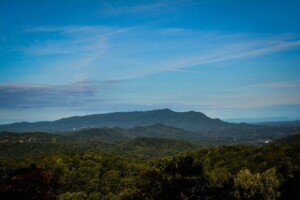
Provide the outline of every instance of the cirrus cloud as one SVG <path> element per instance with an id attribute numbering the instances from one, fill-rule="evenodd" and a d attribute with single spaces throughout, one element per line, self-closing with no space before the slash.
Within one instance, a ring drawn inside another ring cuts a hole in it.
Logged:
<path id="1" fill-rule="evenodd" d="M 106 101 L 105 97 L 99 97 L 98 93 L 104 92 L 107 89 L 113 87 L 118 81 L 91 81 L 88 80 L 62 85 L 32 84 L 0 84 L 0 108 L 28 108 L 51 107 L 81 107 L 87 104 Z"/>

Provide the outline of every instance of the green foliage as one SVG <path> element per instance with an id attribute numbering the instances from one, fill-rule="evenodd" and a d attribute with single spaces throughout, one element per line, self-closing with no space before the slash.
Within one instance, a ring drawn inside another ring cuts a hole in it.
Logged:
<path id="1" fill-rule="evenodd" d="M 193 157 L 188 155 L 183 156 L 175 157 L 171 159 L 164 159 L 159 161 L 155 166 L 149 167 L 141 173 L 136 184 L 137 190 L 136 198 L 141 199 L 199 199 L 204 198 L 207 191 L 208 186 L 208 182 L 207 178 L 204 174 L 202 163 L 196 161 Z"/>
<path id="2" fill-rule="evenodd" d="M 124 141 L 132 138 L 129 136 L 126 129 L 116 128 L 92 128 L 90 129 L 82 129 L 77 131 L 71 132 L 63 133 L 64 135 L 69 136 L 69 138 L 76 140 L 85 141 L 104 141 L 109 142 Z"/>
<path id="3" fill-rule="evenodd" d="M 297 135 L 293 135 L 279 139 L 274 142 L 274 144 L 279 145 L 284 145 L 288 146 L 293 145 L 300 145 L 300 134 L 295 134 Z"/>
<path id="4" fill-rule="evenodd" d="M 257 173 L 258 174 L 251 174 L 251 173 L 248 169 L 244 170 L 242 170 L 238 173 L 234 179 L 234 184 L 235 190 L 234 194 L 235 198 L 240 199 L 253 199 L 274 200 L 278 198 L 279 196 L 278 187 L 279 189 L 279 181 L 276 176 L 274 167 L 272 168 L 267 170 L 261 174 Z"/>
<path id="5" fill-rule="evenodd" d="M 278 190 L 280 183 L 280 182 L 276 175 L 276 169 L 274 168 L 273 168 L 266 170 L 263 174 L 262 172 L 261 179 L 262 185 L 263 187 L 261 192 L 263 197 L 263 199 L 269 200 L 273 200 L 278 198 L 280 194 L 279 194 Z"/>
<path id="6" fill-rule="evenodd" d="M 167 139 L 141 138 L 113 144 L 119 147 L 116 154 L 106 153 L 97 148 L 98 143 L 92 142 L 69 143 L 75 148 L 66 145 L 64 149 L 58 149 L 45 153 L 36 154 L 30 151 L 31 145 L 45 145 L 50 143 L 31 143 L 21 144 L 28 148 L 27 157 L 17 158 L 7 156 L 0 158 L 0 199 L 79 199 L 90 200 L 107 199 L 126 200 L 155 199 L 228 199 L 260 199 L 264 200 L 285 199 L 299 199 L 300 194 L 300 145 L 282 145 L 252 146 L 246 145 L 232 146 L 208 147 L 191 150 L 175 155 L 175 152 L 186 151 L 184 146 L 189 147 L 190 143 Z M 172 150 L 172 156 L 159 157 Z M 142 157 L 153 158 L 147 161 Z M 20 144 L 9 144 L 13 147 Z M 132 159 L 128 157 L 133 157 L 139 159 Z"/>
<path id="7" fill-rule="evenodd" d="M 35 165 L 32 165 L 29 167 L 14 169 L 6 168 L 2 165 L 0 169 L 3 176 L 1 178 L 1 189 L 0 194 L 1 199 L 22 199 L 27 200 L 31 199 L 36 200 L 43 199 L 50 200 L 55 199 L 58 185 L 58 180 L 56 176 L 50 172 L 46 171 L 43 169 L 39 168 Z"/>
<path id="8" fill-rule="evenodd" d="M 115 152 L 122 156 L 127 157 L 135 158 L 143 160 L 147 159 L 156 158 L 164 156 L 167 156 L 176 155 L 177 153 L 193 149 L 197 148 L 196 147 L 196 145 L 194 145 L 188 142 L 171 139 L 161 138 L 135 138 L 135 139 L 124 142 L 119 144 L 115 146 Z"/>
<path id="9" fill-rule="evenodd" d="M 99 192 L 91 192 L 88 197 L 87 200 L 101 200 Z"/>
<path id="10" fill-rule="evenodd" d="M 58 200 L 86 200 L 87 198 L 87 194 L 85 192 L 81 191 L 79 192 L 68 192 L 61 194 L 58 196 Z"/>
<path id="11" fill-rule="evenodd" d="M 200 199 L 204 198 L 207 191 L 208 181 L 207 177 L 204 174 L 202 163 L 198 162 L 191 156 L 187 155 L 187 156 L 174 157 L 171 161 L 166 163 L 162 170 L 163 176 L 163 185 L 166 191 L 163 193 L 167 194 L 167 199 Z"/>
<path id="12" fill-rule="evenodd" d="M 76 154 L 91 151 L 97 152 L 102 151 L 117 154 L 123 157 L 127 157 L 141 159 L 150 159 L 170 155 L 174 155 L 180 152 L 196 148 L 197 146 L 185 141 L 163 138 L 136 138 L 129 140 L 116 136 L 124 130 L 118 128 L 110 129 L 104 128 L 102 129 L 88 129 L 68 134 L 64 136 L 54 134 L 40 133 L 25 133 L 21 134 L 13 133 L 4 133 L 0 134 L 0 156 L 7 157 L 21 158 L 28 156 L 38 156 L 48 154 L 60 153 L 71 154 Z M 115 139 L 110 139 L 115 137 Z"/>

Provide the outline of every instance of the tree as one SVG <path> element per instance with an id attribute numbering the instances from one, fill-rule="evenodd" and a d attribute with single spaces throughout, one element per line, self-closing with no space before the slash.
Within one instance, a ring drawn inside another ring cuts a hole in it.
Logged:
<path id="1" fill-rule="evenodd" d="M 58 196 L 58 200 L 86 200 L 87 198 L 87 194 L 85 192 L 81 191 L 77 192 L 68 192 L 61 194 Z"/>
<path id="2" fill-rule="evenodd" d="M 278 198 L 279 196 L 278 188 L 279 186 L 279 181 L 276 176 L 276 172 L 274 168 L 272 168 L 267 170 L 261 174 L 257 173 L 258 174 L 251 174 L 251 173 L 248 169 L 244 170 L 241 170 L 234 179 L 234 189 L 235 187 L 234 195 L 236 199 L 247 199 L 251 200 L 253 199 L 274 200 Z"/>
<path id="3" fill-rule="evenodd" d="M 7 181 L 6 186 L 6 190 L 2 194 L 1 199 L 20 199 L 24 200 L 28 199 L 35 200 L 43 199 L 48 200 L 56 199 L 56 191 L 58 186 L 58 178 L 51 173 L 39 168 L 35 165 L 31 165 L 30 167 L 24 168 L 20 168 L 10 174 Z"/>
<path id="4" fill-rule="evenodd" d="M 168 200 L 185 199 L 204 199 L 206 192 L 207 194 L 208 181 L 205 175 L 203 170 L 202 163 L 195 161 L 192 156 L 187 155 L 185 156 L 179 156 L 172 159 L 167 159 L 163 160 L 158 164 L 157 168 L 152 168 L 148 169 L 142 173 L 138 187 L 141 195 L 141 199 L 164 199 Z"/>

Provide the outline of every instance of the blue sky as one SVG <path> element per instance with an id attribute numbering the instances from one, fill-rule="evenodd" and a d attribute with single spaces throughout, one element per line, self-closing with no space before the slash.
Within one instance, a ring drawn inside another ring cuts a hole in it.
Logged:
<path id="1" fill-rule="evenodd" d="M 300 118 L 300 1 L 296 0 L 283 1 L 255 0 L 248 1 L 230 0 L 121 1 L 89 0 L 40 1 L 35 0 L 1 0 L 0 5 L 0 124 L 21 121 L 30 121 L 51 120 L 74 115 L 167 108 L 177 111 L 200 111 L 211 117 L 226 118 L 253 118 L 276 117 Z"/>

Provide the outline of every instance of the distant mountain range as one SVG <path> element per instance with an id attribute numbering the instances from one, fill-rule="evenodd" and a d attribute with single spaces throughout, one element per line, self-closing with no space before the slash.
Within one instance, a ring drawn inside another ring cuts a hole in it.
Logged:
<path id="1" fill-rule="evenodd" d="M 19 132 L 34 131 L 57 132 L 71 131 L 86 128 L 116 127 L 127 128 L 132 128 L 136 126 L 144 126 L 153 125 L 159 123 L 192 131 L 205 131 L 209 130 L 214 127 L 226 127 L 229 123 L 224 122 L 219 119 L 212 119 L 203 114 L 204 113 L 189 111 L 191 112 L 175 112 L 168 109 L 162 109 L 160 110 L 145 111 L 133 112 L 120 112 L 104 114 L 98 114 L 83 116 L 77 116 L 66 118 L 61 119 L 54 121 L 49 121 L 30 123 L 24 122 L 4 125 L 0 125 L 0 131 L 10 131 Z"/>
<path id="2" fill-rule="evenodd" d="M 76 137 L 88 137 L 92 135 L 94 139 L 99 138 L 116 141 L 134 137 L 152 137 L 178 139 L 200 143 L 211 144 L 227 144 L 250 143 L 257 143 L 262 142 L 268 139 L 274 139 L 299 132 L 300 126 L 281 126 L 259 125 L 252 125 L 244 123 L 233 123 L 225 122 L 219 119 L 213 119 L 208 117 L 202 113 L 193 111 L 187 112 L 177 112 L 167 109 L 133 112 L 122 112 L 103 114 L 99 114 L 83 116 L 78 116 L 60 119 L 55 121 L 29 123 L 25 122 L 4 125 L 0 125 L 0 131 L 21 132 L 46 132 L 55 133 L 72 134 Z"/>

